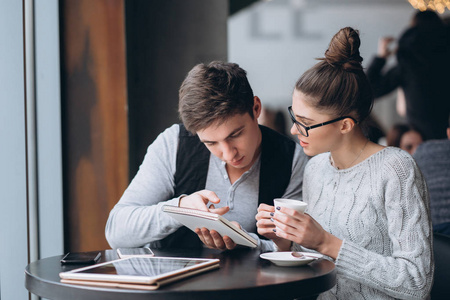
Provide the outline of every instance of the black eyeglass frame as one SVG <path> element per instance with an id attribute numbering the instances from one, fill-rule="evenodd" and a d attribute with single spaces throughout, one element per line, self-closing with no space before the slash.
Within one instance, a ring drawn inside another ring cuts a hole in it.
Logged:
<path id="1" fill-rule="evenodd" d="M 289 114 L 292 121 L 296 126 L 299 133 L 304 136 L 307 137 L 309 136 L 309 130 L 323 126 L 342 120 L 348 118 L 352 119 L 355 123 L 356 125 L 359 122 L 352 117 L 350 116 L 344 116 L 325 122 L 317 124 L 310 126 L 306 126 L 297 121 L 295 117 L 294 113 L 292 109 L 292 106 L 289 106 L 288 109 Z M 305 129 L 306 135 L 304 134 L 299 126 L 303 127 Z"/>

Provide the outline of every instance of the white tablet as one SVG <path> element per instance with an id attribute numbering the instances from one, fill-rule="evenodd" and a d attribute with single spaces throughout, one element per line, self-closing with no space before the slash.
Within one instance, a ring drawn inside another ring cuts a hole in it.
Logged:
<path id="1" fill-rule="evenodd" d="M 179 274 L 186 278 L 189 273 L 196 274 L 200 271 L 219 267 L 219 259 L 184 258 L 172 257 L 129 257 L 108 262 L 102 263 L 65 272 L 59 274 L 60 278 L 64 279 L 88 281 L 125 283 L 142 284 L 155 284 L 171 278 L 179 278 Z"/>
<path id="2" fill-rule="evenodd" d="M 154 255 L 153 251 L 149 248 L 147 247 L 143 247 L 145 248 L 118 248 L 116 251 L 119 258 L 136 257 L 150 257 L 154 256 Z"/>

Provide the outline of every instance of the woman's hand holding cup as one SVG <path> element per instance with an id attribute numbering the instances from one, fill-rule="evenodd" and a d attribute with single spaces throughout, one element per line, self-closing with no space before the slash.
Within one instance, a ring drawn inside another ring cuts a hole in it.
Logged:
<path id="1" fill-rule="evenodd" d="M 277 233 L 276 227 L 274 221 L 275 214 L 282 214 L 274 208 L 281 205 L 289 205 L 295 209 L 303 213 L 306 208 L 307 204 L 299 200 L 287 199 L 276 198 L 274 201 L 275 206 L 265 205 L 267 204 L 261 204 L 258 208 L 258 212 L 256 216 L 257 223 L 258 233 L 263 236 L 274 241 L 280 251 L 285 251 L 289 250 L 292 243 L 291 241 L 279 236 Z"/>
<path id="2" fill-rule="evenodd" d="M 303 214 L 307 207 L 307 203 L 299 200 L 291 199 L 280 198 L 276 198 L 272 201 L 274 201 L 275 212 L 274 217 L 270 220 L 274 223 L 275 227 L 273 230 L 277 237 L 280 237 L 280 234 L 284 233 L 283 228 L 286 226 L 281 226 L 282 228 L 277 227 L 277 224 L 281 223 L 289 227 L 293 226 L 291 225 L 298 215 Z M 287 212 L 281 212 L 286 211 Z"/>
<path id="3" fill-rule="evenodd" d="M 279 237 L 294 242 L 307 248 L 312 249 L 336 259 L 337 255 L 342 244 L 342 240 L 341 240 L 323 229 L 321 225 L 313 218 L 308 214 L 304 212 L 307 206 L 307 204 L 303 202 L 294 200 L 288 201 L 279 201 L 279 199 L 274 199 L 276 213 L 272 219 L 275 226 L 274 233 Z"/>

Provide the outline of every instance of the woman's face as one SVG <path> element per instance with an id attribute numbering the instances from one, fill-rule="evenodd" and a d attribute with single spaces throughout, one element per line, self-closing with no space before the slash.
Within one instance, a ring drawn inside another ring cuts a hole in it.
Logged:
<path id="1" fill-rule="evenodd" d="M 306 155 L 313 156 L 325 152 L 329 152 L 336 148 L 341 140 L 340 127 L 341 121 L 308 130 L 309 137 L 303 135 L 298 131 L 297 127 L 294 123 L 290 131 L 292 134 L 297 136 Z M 293 94 L 292 110 L 296 120 L 297 121 L 305 126 L 310 126 L 329 121 L 337 117 L 321 112 L 309 105 L 304 94 L 299 91 L 295 90 Z"/>

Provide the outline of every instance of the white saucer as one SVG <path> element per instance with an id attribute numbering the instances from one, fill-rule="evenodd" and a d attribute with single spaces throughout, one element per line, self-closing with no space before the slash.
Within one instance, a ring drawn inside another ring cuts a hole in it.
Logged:
<path id="1" fill-rule="evenodd" d="M 292 256 L 291 251 L 287 251 L 285 252 L 269 252 L 260 254 L 260 258 L 269 260 L 276 265 L 281 266 L 299 266 L 307 264 L 315 260 L 323 257 L 323 255 L 315 253 L 303 252 L 298 252 L 308 256 L 309 257 L 299 258 Z"/>

